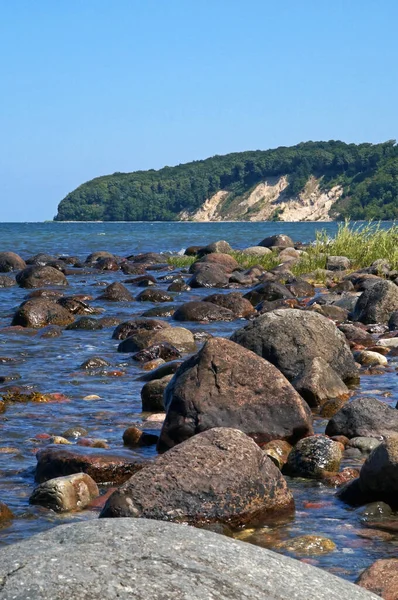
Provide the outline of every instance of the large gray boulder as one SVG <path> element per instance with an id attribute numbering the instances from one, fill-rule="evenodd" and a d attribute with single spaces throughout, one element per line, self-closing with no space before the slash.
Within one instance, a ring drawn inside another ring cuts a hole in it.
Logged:
<path id="1" fill-rule="evenodd" d="M 354 311 L 353 320 L 359 321 L 366 324 L 377 323 L 381 323 L 385 324 L 389 322 L 390 317 L 394 311 L 398 310 L 398 286 L 394 283 L 388 280 L 380 280 L 369 288 L 365 290 L 357 300 Z"/>
<path id="2" fill-rule="evenodd" d="M 100 516 L 104 518 L 113 517 L 143 517 L 151 519 L 182 522 L 193 525 L 212 523 L 225 523 L 234 527 L 262 523 L 274 519 L 276 515 L 290 514 L 294 509 L 294 499 L 280 471 L 252 439 L 236 429 L 223 427 L 209 430 L 195 436 L 168 451 L 130 479 L 110 496 Z"/>
<path id="3" fill-rule="evenodd" d="M 238 330 L 231 336 L 231 340 L 258 354 L 273 364 L 291 381 L 302 376 L 307 366 L 316 358 L 322 358 L 340 377 L 345 383 L 358 379 L 358 370 L 344 335 L 338 329 L 332 321 L 317 313 L 292 309 L 280 309 L 263 314 L 244 327 Z"/>
<path id="4" fill-rule="evenodd" d="M 94 600 L 202 600 L 206 598 L 217 600 L 362 600 L 381 600 L 378 596 L 317 568 L 262 548 L 207 531 L 170 523 L 139 519 L 118 519 L 114 520 L 95 520 L 59 526 L 23 542 L 0 549 L 0 600 Z"/>
<path id="5" fill-rule="evenodd" d="M 198 353 L 183 363 L 166 389 L 164 398 L 167 413 L 158 448 L 164 450 L 173 446 L 196 434 L 214 427 L 231 427 L 239 429 L 252 437 L 259 443 L 266 443 L 273 439 L 284 439 L 293 444 L 305 435 L 312 435 L 312 420 L 311 413 L 306 403 L 282 374 L 272 364 L 234 342 L 221 338 L 211 338 Z"/>

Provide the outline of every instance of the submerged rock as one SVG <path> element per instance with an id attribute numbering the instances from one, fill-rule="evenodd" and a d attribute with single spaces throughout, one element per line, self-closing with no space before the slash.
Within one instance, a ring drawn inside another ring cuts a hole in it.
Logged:
<path id="1" fill-rule="evenodd" d="M 153 464 L 134 476 L 108 499 L 100 517 L 141 517 L 195 524 L 206 522 L 225 522 L 234 527 L 255 522 L 261 522 L 278 514 L 290 512 L 295 508 L 293 498 L 279 470 L 254 442 L 241 431 L 224 427 L 215 428 L 195 436 L 157 458 Z"/>
<path id="2" fill-rule="evenodd" d="M 336 550 L 336 544 L 331 539 L 315 535 L 304 535 L 302 536 L 298 536 L 277 544 L 276 549 L 302 556 L 316 556 L 326 554 Z"/>

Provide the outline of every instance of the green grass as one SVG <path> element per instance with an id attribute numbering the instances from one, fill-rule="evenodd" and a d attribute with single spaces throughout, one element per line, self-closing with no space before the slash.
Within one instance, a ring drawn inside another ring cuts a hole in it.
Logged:
<path id="1" fill-rule="evenodd" d="M 315 280 L 324 283 L 325 275 L 321 272 L 326 268 L 327 256 L 345 256 L 351 260 L 353 271 L 357 269 L 370 266 L 373 262 L 379 259 L 387 259 L 392 269 L 398 269 L 398 225 L 393 225 L 387 229 L 382 229 L 379 223 L 370 223 L 366 225 L 359 225 L 353 226 L 348 221 L 340 223 L 335 238 L 329 238 L 327 232 L 323 230 L 317 232 L 316 238 L 312 245 L 306 248 L 306 254 L 295 264 L 288 267 L 295 276 L 316 272 Z M 260 257 L 247 255 L 239 251 L 234 251 L 232 255 L 242 267 L 247 269 L 255 265 L 260 265 L 268 271 L 281 263 L 277 253 L 273 252 Z M 170 256 L 168 262 L 177 268 L 189 267 L 195 261 L 195 257 L 187 256 Z"/>

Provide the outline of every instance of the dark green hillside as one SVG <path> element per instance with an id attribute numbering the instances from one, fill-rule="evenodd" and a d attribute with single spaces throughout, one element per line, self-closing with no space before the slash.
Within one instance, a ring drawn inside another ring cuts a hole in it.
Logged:
<path id="1" fill-rule="evenodd" d="M 302 143 L 292 147 L 285 147 L 264 151 L 250 151 L 219 156 L 163 169 L 114 174 L 97 178 L 85 183 L 69 194 L 60 202 L 55 220 L 128 220 L 176 220 L 181 211 L 191 211 L 199 208 L 205 200 L 220 190 L 229 190 L 228 202 L 243 195 L 260 182 L 270 177 L 287 175 L 289 183 L 286 193 L 288 197 L 294 197 L 301 191 L 311 175 L 322 178 L 322 185 L 326 190 L 337 184 L 343 185 L 344 195 L 333 207 L 334 214 L 355 219 L 398 219 L 398 148 L 393 141 L 377 144 L 348 144 L 338 141 Z"/>

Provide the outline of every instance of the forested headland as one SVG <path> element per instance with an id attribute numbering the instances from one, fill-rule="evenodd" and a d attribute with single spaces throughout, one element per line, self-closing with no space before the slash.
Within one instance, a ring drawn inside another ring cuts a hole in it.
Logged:
<path id="1" fill-rule="evenodd" d="M 219 191 L 228 192 L 218 207 L 215 221 L 230 218 L 229 207 L 234 203 L 233 218 L 237 220 L 252 218 L 246 210 L 239 215 L 239 200 L 247 197 L 257 185 L 272 178 L 286 177 L 287 185 L 283 192 L 285 202 L 295 199 L 300 201 L 300 195 L 311 177 L 317 180 L 320 190 L 326 192 L 338 185 L 341 192 L 328 213 L 331 219 L 343 219 L 348 217 L 354 220 L 392 220 L 398 218 L 398 147 L 394 140 L 377 144 L 347 144 L 341 141 L 307 142 L 291 147 L 233 153 L 157 170 L 139 171 L 128 173 L 117 173 L 96 178 L 83 184 L 69 194 L 60 202 L 55 220 L 104 221 L 167 221 L 181 219 L 181 213 L 192 214 Z M 273 206 L 270 218 L 278 220 L 280 213 L 277 202 Z"/>

